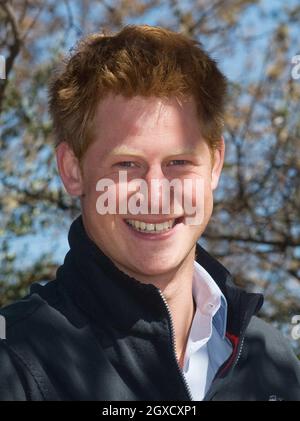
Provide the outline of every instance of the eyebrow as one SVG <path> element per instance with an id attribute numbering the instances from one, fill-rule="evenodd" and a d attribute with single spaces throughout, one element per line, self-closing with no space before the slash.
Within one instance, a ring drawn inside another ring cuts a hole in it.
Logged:
<path id="1" fill-rule="evenodd" d="M 128 148 L 124 146 L 123 146 L 116 148 L 112 150 L 111 155 L 115 156 L 116 155 L 129 155 L 140 156 L 140 155 L 136 150 Z"/>
<path id="2" fill-rule="evenodd" d="M 115 149 L 111 152 L 111 155 L 115 156 L 118 155 L 124 155 L 137 156 L 141 156 L 139 152 L 137 150 L 128 148 L 126 146 L 122 146 Z M 169 154 L 172 156 L 181 155 L 192 155 L 195 153 L 195 149 L 185 149 L 183 150 L 176 150 Z"/>

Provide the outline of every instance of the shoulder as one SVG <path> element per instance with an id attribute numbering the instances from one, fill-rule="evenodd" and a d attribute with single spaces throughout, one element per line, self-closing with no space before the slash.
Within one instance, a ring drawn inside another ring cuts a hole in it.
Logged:
<path id="1" fill-rule="evenodd" d="M 248 356 L 248 360 L 252 359 L 255 363 L 256 367 L 260 366 L 261 370 L 268 375 L 274 380 L 284 377 L 284 385 L 293 384 L 297 389 L 297 395 L 300 399 L 300 362 L 296 356 L 292 349 L 290 340 L 286 337 L 277 329 L 263 320 L 257 317 L 253 317 L 248 327 L 245 339 Z"/>
<path id="2" fill-rule="evenodd" d="M 49 383 L 44 380 L 48 377 L 44 372 L 44 365 L 48 366 L 64 348 L 65 341 L 69 338 L 74 341 L 77 330 L 78 319 L 83 316 L 76 310 L 71 298 L 60 289 L 55 280 L 44 286 L 35 286 L 32 290 L 31 294 L 16 302 L 0 310 L 0 314 L 5 322 L 5 334 L 0 341 L 0 400 L 43 400 L 45 396 L 49 396 Z M 46 382 L 47 387 L 46 392 L 42 389 Z M 55 393 L 51 391 L 51 396 L 56 397 Z"/>
<path id="3" fill-rule="evenodd" d="M 32 294 L 21 299 L 5 307 L 0 309 L 0 315 L 5 320 L 6 334 L 7 337 L 7 330 L 10 330 L 14 326 L 20 324 L 26 323 L 27 320 L 38 311 L 39 307 L 43 306 L 45 304 L 43 300 L 36 294 Z"/>
<path id="4" fill-rule="evenodd" d="M 28 348 L 32 354 L 34 352 L 44 353 L 47 348 L 53 348 L 53 342 L 58 347 L 62 341 L 62 337 L 67 338 L 73 338 L 78 335 L 79 327 L 86 323 L 86 316 L 78 307 L 74 302 L 70 294 L 65 291 L 57 281 L 51 281 L 46 286 L 34 285 L 31 289 L 31 294 L 4 308 L 0 309 L 0 316 L 4 317 L 5 325 L 5 342 L 8 347 L 21 349 Z M 40 347 L 35 347 L 37 343 L 44 345 Z"/>
<path id="5" fill-rule="evenodd" d="M 282 353 L 288 350 L 291 355 L 295 354 L 292 352 L 289 339 L 283 335 L 280 331 L 270 324 L 258 317 L 253 316 L 247 330 L 246 334 L 248 341 L 259 341 L 265 346 L 267 350 L 272 351 L 273 355 Z M 296 357 L 295 355 L 295 359 L 300 363 Z"/>
<path id="6" fill-rule="evenodd" d="M 34 333 L 31 324 L 38 320 L 39 320 L 39 324 L 43 324 L 43 322 L 50 321 L 52 314 L 56 313 L 55 307 L 62 299 L 57 290 L 57 286 L 55 280 L 43 287 L 39 285 L 34 285 L 33 292 L 21 299 L 5 307 L 0 309 L 0 314 L 5 324 L 5 338 L 8 343 L 14 340 L 16 335 L 19 334 L 20 336 Z"/>
<path id="7" fill-rule="evenodd" d="M 42 300 L 35 294 L 27 297 L 4 308 L 0 309 L 0 315 L 2 322 L 0 345 L 0 401 L 13 400 L 26 400 L 30 399 L 29 385 L 33 380 L 25 362 L 14 348 L 15 346 L 26 341 L 26 335 L 28 331 L 29 322 L 33 316 L 43 304 Z"/>
<path id="8" fill-rule="evenodd" d="M 20 375 L 20 368 L 18 364 L 14 359 L 10 350 L 6 345 L 6 341 L 0 338 L 0 401 L 17 400 L 27 400 L 26 388 L 24 384 L 23 377 L 25 376 Z"/>

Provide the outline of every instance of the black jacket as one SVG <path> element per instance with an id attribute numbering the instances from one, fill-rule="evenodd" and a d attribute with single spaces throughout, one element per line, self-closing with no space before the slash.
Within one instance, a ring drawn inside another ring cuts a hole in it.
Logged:
<path id="1" fill-rule="evenodd" d="M 27 297 L 1 310 L 7 324 L 7 338 L 0 341 L 0 400 L 176 400 L 185 401 L 190 399 L 190 393 L 182 375 L 175 356 L 169 312 L 157 288 L 152 285 L 145 285 L 121 273 L 86 235 L 80 217 L 72 224 L 69 235 L 70 249 L 63 265 L 58 269 L 57 279 L 44 286 L 34 285 Z M 213 277 L 226 297 L 228 304 L 227 336 L 232 341 L 234 349 L 232 356 L 219 370 L 204 400 L 300 400 L 300 370 L 298 361 L 279 332 L 254 316 L 262 304 L 262 295 L 247 293 L 233 286 L 229 272 L 201 247 L 197 247 L 197 260 Z"/>

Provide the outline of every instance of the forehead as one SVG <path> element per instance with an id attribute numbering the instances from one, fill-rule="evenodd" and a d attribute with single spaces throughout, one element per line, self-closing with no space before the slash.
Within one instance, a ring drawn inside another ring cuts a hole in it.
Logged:
<path id="1" fill-rule="evenodd" d="M 97 137 L 103 135 L 107 138 L 112 138 L 116 137 L 123 139 L 128 137 L 141 136 L 149 134 L 162 135 L 166 135 L 169 133 L 173 136 L 182 134 L 191 136 L 199 133 L 200 129 L 199 121 L 194 100 L 191 98 L 180 101 L 175 98 L 163 99 L 155 97 L 148 98 L 137 96 L 129 99 L 119 95 L 116 96 L 110 95 L 99 103 L 95 113 L 94 122 L 94 133 Z"/>

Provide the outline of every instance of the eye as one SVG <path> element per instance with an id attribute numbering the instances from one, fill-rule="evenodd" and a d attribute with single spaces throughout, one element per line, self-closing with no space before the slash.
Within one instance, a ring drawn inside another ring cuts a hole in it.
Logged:
<path id="1" fill-rule="evenodd" d="M 180 166 L 185 165 L 189 163 L 190 162 L 186 160 L 182 160 L 176 159 L 178 160 L 174 160 L 170 161 L 168 165 L 173 166 Z"/>
<path id="2" fill-rule="evenodd" d="M 119 162 L 116 164 L 115 165 L 125 168 L 133 168 L 137 165 L 132 161 L 123 161 Z"/>

